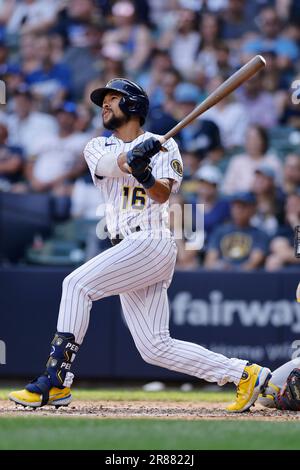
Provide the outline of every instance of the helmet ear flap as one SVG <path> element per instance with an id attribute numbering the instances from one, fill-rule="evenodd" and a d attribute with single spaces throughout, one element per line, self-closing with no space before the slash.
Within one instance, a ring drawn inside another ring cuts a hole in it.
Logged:
<path id="1" fill-rule="evenodd" d="M 135 96 L 125 95 L 120 99 L 119 103 L 119 107 L 123 113 L 129 116 L 130 115 L 136 115 L 140 117 L 140 122 L 142 126 L 145 122 L 145 117 L 148 111 L 148 98 L 144 99 L 144 98 L 140 96 Z"/>
<path id="2" fill-rule="evenodd" d="M 120 109 L 126 114 L 134 114 L 138 111 L 139 105 L 138 107 L 139 104 L 135 98 L 130 96 L 126 96 L 126 95 L 122 97 L 119 103 Z"/>

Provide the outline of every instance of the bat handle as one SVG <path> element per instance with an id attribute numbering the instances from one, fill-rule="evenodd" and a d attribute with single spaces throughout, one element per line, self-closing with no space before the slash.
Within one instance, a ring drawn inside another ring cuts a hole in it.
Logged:
<path id="1" fill-rule="evenodd" d="M 162 144 L 163 144 L 168 140 L 163 136 L 159 136 L 158 139 L 161 143 Z"/>
<path id="2" fill-rule="evenodd" d="M 163 145 L 167 140 L 164 136 L 159 136 L 158 139 L 161 143 Z M 164 147 L 162 146 L 161 151 L 163 152 L 167 152 L 168 150 Z"/>

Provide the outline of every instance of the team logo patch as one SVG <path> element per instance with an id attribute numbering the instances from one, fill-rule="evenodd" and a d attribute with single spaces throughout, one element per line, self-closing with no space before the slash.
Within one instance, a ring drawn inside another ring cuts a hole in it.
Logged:
<path id="1" fill-rule="evenodd" d="M 171 161 L 171 166 L 174 171 L 180 176 L 184 175 L 183 174 L 183 168 L 181 162 L 178 160 L 176 159 Z"/>

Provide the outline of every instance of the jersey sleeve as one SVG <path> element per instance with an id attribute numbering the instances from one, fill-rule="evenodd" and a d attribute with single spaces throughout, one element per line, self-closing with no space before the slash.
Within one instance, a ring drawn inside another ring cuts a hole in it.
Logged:
<path id="1" fill-rule="evenodd" d="M 105 151 L 102 144 L 100 139 L 96 138 L 90 140 L 86 146 L 84 150 L 84 157 L 90 171 L 93 182 L 95 186 L 100 186 L 102 181 L 105 177 L 100 177 L 96 175 L 96 170 L 99 159 L 105 154 Z"/>
<path id="2" fill-rule="evenodd" d="M 169 178 L 175 181 L 174 182 L 172 188 L 172 192 L 175 193 L 178 191 L 182 180 L 183 172 L 183 168 L 182 159 L 177 145 L 174 139 L 170 139 L 162 146 L 167 149 L 167 152 L 161 152 L 152 160 L 153 164 L 152 171 L 153 176 L 157 179 Z"/>

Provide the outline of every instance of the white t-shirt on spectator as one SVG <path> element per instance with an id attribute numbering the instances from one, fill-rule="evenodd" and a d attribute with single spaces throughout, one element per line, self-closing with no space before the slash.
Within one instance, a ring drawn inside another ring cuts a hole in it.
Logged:
<path id="1" fill-rule="evenodd" d="M 40 142 L 35 148 L 35 152 L 36 160 L 33 169 L 33 174 L 35 178 L 44 183 L 49 182 L 61 176 L 65 173 L 73 168 L 77 160 L 79 159 L 88 140 L 88 135 L 81 133 L 74 133 L 67 137 L 61 137 L 58 135 L 55 137 L 49 137 Z"/>
<path id="2" fill-rule="evenodd" d="M 235 146 L 243 146 L 245 141 L 245 136 L 248 125 L 248 120 L 247 111 L 245 107 L 239 103 L 227 103 L 224 107 L 220 108 L 216 106 L 212 107 L 205 113 L 205 117 L 210 120 L 211 120 L 219 127 L 221 136 L 222 143 L 226 149 Z"/>
<path id="3" fill-rule="evenodd" d="M 276 177 L 276 183 L 280 185 L 282 178 L 282 164 L 279 158 L 275 154 L 267 153 L 262 159 L 256 160 L 245 154 L 237 155 L 232 158 L 226 171 L 223 183 L 222 191 L 227 194 L 232 194 L 241 191 L 250 191 L 254 182 L 255 174 L 255 170 L 259 167 L 264 165 L 270 167 L 274 170 Z"/>
<path id="4" fill-rule="evenodd" d="M 37 26 L 42 23 L 49 21 L 55 18 L 58 6 L 57 0 L 37 0 L 30 4 L 25 3 L 24 1 L 18 2 L 7 24 L 7 32 L 10 34 L 18 34 L 20 29 L 23 25 L 23 24 L 31 26 Z"/>
<path id="5" fill-rule="evenodd" d="M 191 32 L 187 35 L 183 35 L 177 34 L 172 44 L 170 50 L 171 59 L 174 66 L 183 76 L 189 78 L 193 71 L 196 54 L 199 46 L 200 38 L 199 34 L 196 32 Z"/>
<path id="6" fill-rule="evenodd" d="M 52 138 L 58 134 L 58 128 L 56 119 L 46 113 L 32 112 L 27 118 L 20 120 L 16 114 L 8 116 L 7 121 L 9 132 L 9 144 L 20 146 L 24 149 L 26 157 L 30 157 L 33 153 L 36 146 L 45 139 Z"/>

